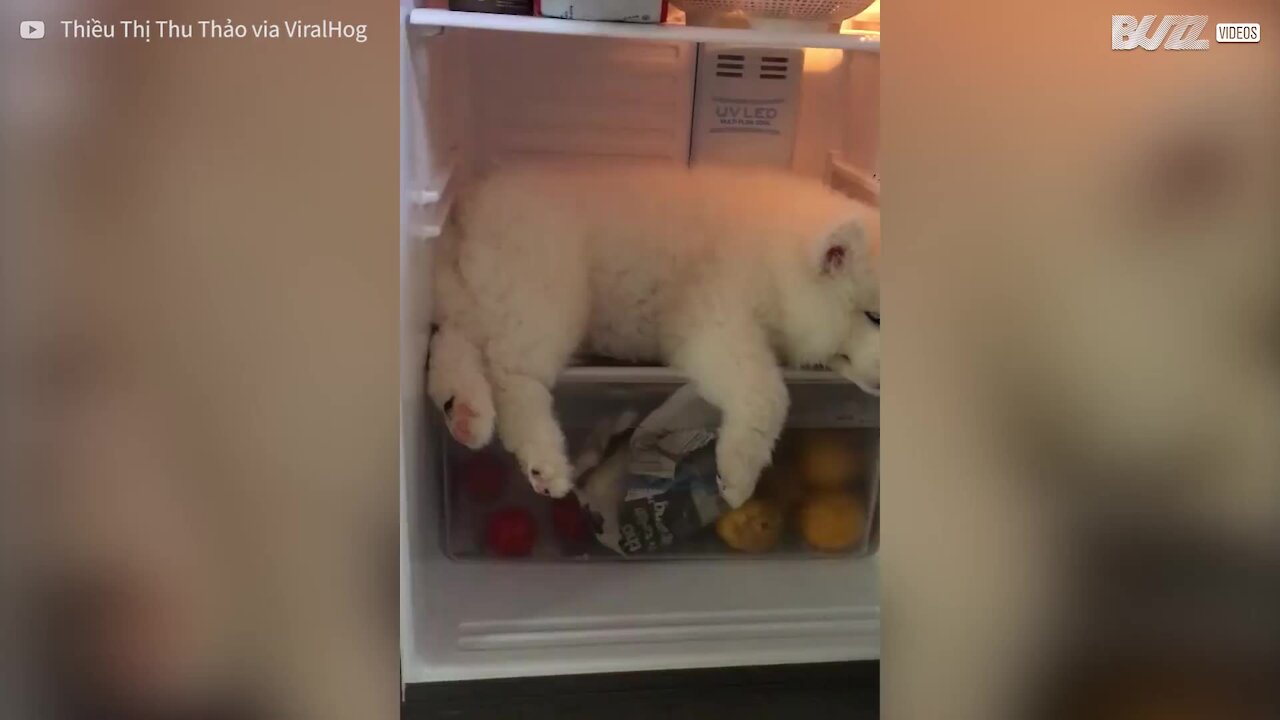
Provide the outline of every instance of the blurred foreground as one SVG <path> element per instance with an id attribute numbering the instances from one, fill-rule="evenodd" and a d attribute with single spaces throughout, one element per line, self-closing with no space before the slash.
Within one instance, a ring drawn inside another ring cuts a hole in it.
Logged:
<path id="1" fill-rule="evenodd" d="M 1119 3 L 997 3 L 949 7 L 905 0 L 889 7 L 883 23 L 895 40 L 884 52 L 885 242 L 886 385 L 883 421 L 884 709 L 891 718 L 1280 718 L 1280 254 L 1280 58 L 1274 38 L 1280 7 L 1270 0 Z M 1209 12 L 1208 38 L 1217 22 L 1259 22 L 1263 44 L 1212 46 L 1208 52 L 1112 52 L 1108 33 L 1111 14 L 1181 14 Z"/>
<path id="2" fill-rule="evenodd" d="M 0 407 L 4 421 L 0 499 L 5 574 L 0 643 L 4 658 L 0 718 L 392 718 L 397 711 L 397 548 L 398 76 L 396 9 L 373 11 L 368 3 L 243 1 L 193 4 L 140 0 L 17 0 L 0 7 L 3 168 Z M 330 18 L 371 23 L 369 43 L 290 43 L 69 41 L 54 30 L 57 18 L 132 18 Z M 17 40 L 17 19 L 45 18 L 50 32 L 42 41 Z"/>

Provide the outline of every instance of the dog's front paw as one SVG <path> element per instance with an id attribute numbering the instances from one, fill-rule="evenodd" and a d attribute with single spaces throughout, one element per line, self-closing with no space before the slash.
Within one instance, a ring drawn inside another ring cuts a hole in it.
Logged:
<path id="1" fill-rule="evenodd" d="M 528 473 L 531 484 L 535 491 L 552 498 L 562 498 L 568 495 L 573 489 L 573 484 L 567 470 L 551 470 L 538 467 L 531 467 Z"/>
<path id="2" fill-rule="evenodd" d="M 742 506 L 754 494 L 755 488 L 755 483 L 727 482 L 724 476 L 722 475 L 717 478 L 719 490 L 721 496 L 731 508 L 736 509 Z"/>
<path id="3" fill-rule="evenodd" d="M 720 494 L 731 507 L 736 509 L 752 497 L 755 491 L 760 472 L 769 463 L 769 454 L 761 453 L 756 445 L 749 443 L 734 442 L 723 435 L 717 444 L 717 478 Z"/>
<path id="4" fill-rule="evenodd" d="M 573 488 L 572 475 L 572 468 L 562 452 L 556 451 L 537 452 L 533 451 L 517 452 L 521 466 L 534 490 L 540 494 L 554 498 L 562 498 L 569 494 Z"/>
<path id="5" fill-rule="evenodd" d="M 451 434 L 457 442 L 471 449 L 479 449 L 489 444 L 493 437 L 495 420 L 495 412 L 491 404 L 482 405 L 459 400 L 455 397 L 445 402 L 442 408 L 446 417 L 446 423 Z"/>

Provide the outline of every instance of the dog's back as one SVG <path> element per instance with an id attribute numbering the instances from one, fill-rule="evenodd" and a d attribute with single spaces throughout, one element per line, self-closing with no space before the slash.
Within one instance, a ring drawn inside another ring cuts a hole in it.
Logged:
<path id="1" fill-rule="evenodd" d="M 773 171 L 731 168 L 687 168 L 644 164 L 604 167 L 579 164 L 540 164 L 507 168 L 478 184 L 466 199 L 458 225 L 457 267 L 477 304 L 494 303 L 493 312 L 510 312 L 501 298 L 514 292 L 542 299 L 561 312 L 556 318 L 529 320 L 540 324 L 552 321 L 577 333 L 591 352 L 643 361 L 659 359 L 662 329 L 682 307 L 691 288 L 713 284 L 732 285 L 745 304 L 770 298 L 773 274 L 792 259 L 804 256 L 796 248 L 827 231 L 834 219 L 848 214 L 848 201 L 815 189 L 816 182 Z M 522 308 L 524 316 L 533 316 L 534 308 Z"/>

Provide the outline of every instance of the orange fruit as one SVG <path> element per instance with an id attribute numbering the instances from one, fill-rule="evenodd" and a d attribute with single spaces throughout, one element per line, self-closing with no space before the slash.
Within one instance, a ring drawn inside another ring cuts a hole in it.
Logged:
<path id="1" fill-rule="evenodd" d="M 861 539 L 865 530 L 866 514 L 860 502 L 851 494 L 842 492 L 820 494 L 812 498 L 800 508 L 799 521 L 801 533 L 809 545 L 817 550 L 834 552 L 847 550 L 855 546 Z"/>
<path id="2" fill-rule="evenodd" d="M 849 485 L 859 473 L 861 457 L 850 437 L 843 433 L 835 432 L 814 432 L 806 435 L 798 455 L 800 472 L 806 484 L 811 488 L 824 491 L 841 489 Z"/>
<path id="3" fill-rule="evenodd" d="M 783 516 L 781 510 L 775 503 L 765 500 L 752 498 L 738 508 L 730 511 L 720 517 L 716 524 L 716 532 L 725 543 L 736 550 L 752 553 L 766 552 L 774 547 L 780 539 L 783 527 Z"/>

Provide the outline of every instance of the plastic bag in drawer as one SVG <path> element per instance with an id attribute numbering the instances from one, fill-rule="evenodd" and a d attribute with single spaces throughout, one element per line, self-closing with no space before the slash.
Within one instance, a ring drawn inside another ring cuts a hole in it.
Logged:
<path id="1" fill-rule="evenodd" d="M 591 438 L 575 466 L 579 488 L 575 491 L 592 518 L 596 536 L 601 544 L 619 554 L 631 556 L 667 552 L 694 534 L 711 525 L 729 509 L 719 494 L 715 458 L 715 443 L 721 412 L 701 398 L 691 385 L 686 384 L 636 426 L 634 412 L 621 415 Z"/>

